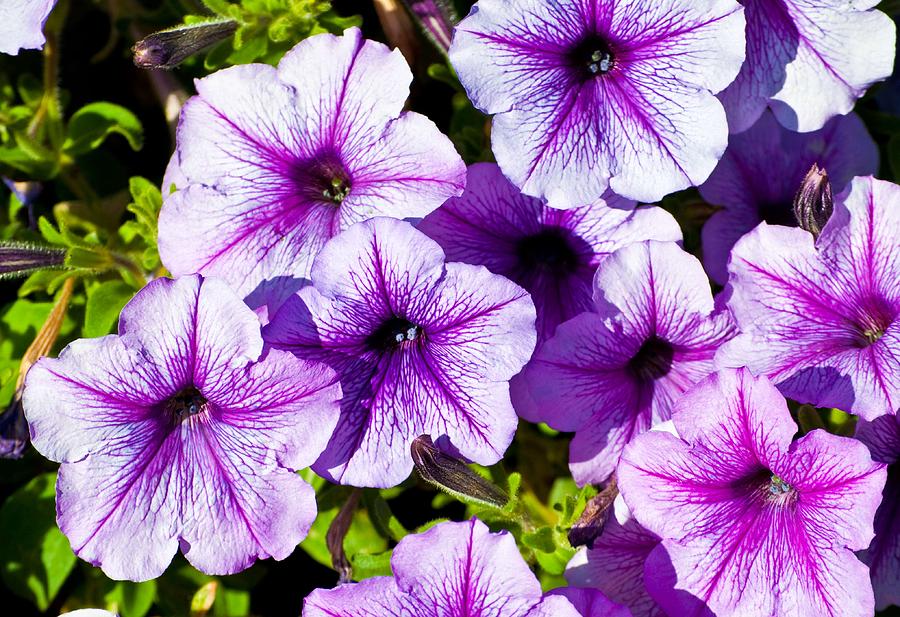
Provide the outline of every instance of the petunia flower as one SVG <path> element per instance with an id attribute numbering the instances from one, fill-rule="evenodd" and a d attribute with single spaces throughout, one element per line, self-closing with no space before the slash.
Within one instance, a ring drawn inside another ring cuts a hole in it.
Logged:
<path id="1" fill-rule="evenodd" d="M 540 348 L 522 374 L 529 397 L 516 401 L 518 406 L 534 405 L 524 412 L 527 418 L 545 422 L 555 429 L 576 432 L 570 447 L 569 467 L 578 484 L 603 482 L 614 470 L 623 447 L 636 435 L 669 418 L 672 405 L 682 392 L 714 370 L 713 359 L 718 347 L 734 334 L 728 312 L 716 308 L 709 283 L 698 260 L 673 243 L 651 241 L 628 245 L 611 254 L 599 266 L 594 281 L 594 309 L 560 325 L 555 335 Z"/>
<path id="2" fill-rule="evenodd" d="M 875 537 L 867 549 L 860 554 L 861 559 L 869 565 L 875 596 L 877 610 L 883 610 L 892 604 L 900 607 L 900 416 L 882 416 L 871 422 L 859 421 L 855 437 L 867 445 L 874 460 L 888 465 L 886 481 L 881 502 L 874 521 Z"/>
<path id="3" fill-rule="evenodd" d="M 733 250 L 729 268 L 732 296 L 728 304 L 742 333 L 722 348 L 717 359 L 718 366 L 748 367 L 756 374 L 764 374 L 777 384 L 784 396 L 820 407 L 836 407 L 870 419 L 900 409 L 900 218 L 900 186 L 869 177 L 854 179 L 843 194 L 835 197 L 834 213 L 816 241 L 804 230 L 762 224 L 737 243 Z"/>
<path id="4" fill-rule="evenodd" d="M 880 0 L 743 0 L 747 22 L 746 43 L 746 60 L 737 79 L 720 94 L 732 132 L 741 132 L 751 127 L 767 107 L 771 108 L 780 123 L 789 129 L 804 132 L 819 130 L 833 116 L 847 114 L 871 84 L 892 75 L 895 50 L 895 24 L 886 14 L 872 9 Z"/>
<path id="5" fill-rule="evenodd" d="M 744 59 L 744 20 L 742 7 L 733 0 L 573 0 L 478 0 L 468 17 L 458 24 L 449 55 L 462 83 L 475 106 L 493 117 L 492 149 L 504 174 L 526 194 L 545 198 L 552 207 L 569 208 L 597 202 L 609 188 L 623 197 L 648 202 L 656 201 L 671 192 L 704 182 L 725 150 L 728 130 L 724 110 L 715 95 L 735 78 Z"/>
<path id="6" fill-rule="evenodd" d="M 872 523 L 886 477 L 884 465 L 873 462 L 863 443 L 816 430 L 791 443 L 797 427 L 780 392 L 764 377 L 754 377 L 746 368 L 715 373 L 686 393 L 676 404 L 672 418 L 680 438 L 657 430 L 643 434 L 626 447 L 616 473 L 623 497 L 640 524 L 661 538 L 672 576 L 664 577 L 659 562 L 646 565 L 649 592 L 668 614 L 690 616 L 711 613 L 722 615 L 790 615 L 800 617 L 870 617 L 874 612 L 874 598 L 867 568 L 852 552 L 868 546 L 873 534 Z"/>
<path id="7" fill-rule="evenodd" d="M 429 434 L 441 449 L 485 465 L 497 463 L 510 443 L 518 422 L 510 401 L 508 381 L 529 360 L 535 345 L 534 306 L 527 292 L 502 276 L 492 274 L 482 266 L 447 262 L 439 245 L 407 223 L 395 219 L 377 218 L 355 225 L 326 244 L 315 261 L 311 275 L 312 285 L 304 288 L 284 304 L 263 332 L 267 342 L 277 348 L 291 351 L 299 356 L 327 362 L 340 376 L 344 394 L 341 418 L 328 447 L 312 469 L 333 482 L 358 486 L 391 487 L 403 481 L 414 467 L 409 448 L 416 437 Z"/>
<path id="8" fill-rule="evenodd" d="M 146 580 L 160 576 L 180 547 L 190 564 L 209 574 L 230 574 L 246 568 L 260 557 L 286 558 L 307 533 L 317 513 L 313 489 L 293 471 L 311 465 L 324 448 L 338 419 L 340 391 L 335 373 L 326 366 L 274 350 L 262 355 L 263 342 L 257 317 L 224 282 L 193 276 L 177 280 L 157 279 L 146 286 L 121 312 L 118 335 L 78 340 L 67 346 L 57 359 L 42 358 L 27 373 L 23 402 L 35 448 L 49 459 L 61 462 L 57 485 L 57 522 L 78 556 L 99 567 L 112 579 Z"/>
<path id="9" fill-rule="evenodd" d="M 507 532 L 491 533 L 485 524 L 475 518 L 465 522 L 443 522 L 420 534 L 407 536 L 398 543 L 391 558 L 393 577 L 376 577 L 354 584 L 346 584 L 330 590 L 316 589 L 305 599 L 302 617 L 446 617 L 450 615 L 464 615 L 468 617 L 579 617 L 579 613 L 565 597 L 542 595 L 541 585 L 520 554 L 513 537 Z"/>
<path id="10" fill-rule="evenodd" d="M 57 0 L 0 0 L 0 53 L 15 55 L 22 49 L 41 49 L 45 42 L 45 37 L 43 33 L 44 24 Z"/>
<path id="11" fill-rule="evenodd" d="M 660 545 L 660 538 L 640 525 L 629 510 L 620 494 L 613 503 L 614 515 L 609 517 L 601 535 L 595 540 L 592 546 L 580 549 L 570 561 L 566 568 L 565 576 L 568 582 L 579 587 L 596 588 L 611 600 L 627 606 L 634 617 L 665 617 L 665 613 L 649 595 L 644 581 L 646 561 L 651 552 Z"/>
<path id="12" fill-rule="evenodd" d="M 165 266 L 176 275 L 196 272 L 223 277 L 244 296 L 253 291 L 262 281 L 280 276 L 307 277 L 315 255 L 328 239 L 355 223 L 375 216 L 422 217 L 464 189 L 465 166 L 451 143 L 428 118 L 413 112 L 402 112 L 412 75 L 400 52 L 366 39 L 353 27 L 340 36 L 321 34 L 302 41 L 275 68 L 255 63 L 225 69 L 196 82 L 198 94 L 185 104 L 178 129 L 177 148 L 166 174 L 163 206 L 159 223 L 159 250 Z M 169 195 L 173 182 L 179 190 Z"/>
<path id="13" fill-rule="evenodd" d="M 544 205 L 539 199 L 522 194 L 502 174 L 495 164 L 479 163 L 469 167 L 466 192 L 460 197 L 452 198 L 425 218 L 417 227 L 441 244 L 449 260 L 485 266 L 493 272 L 507 277 L 527 290 L 536 304 L 538 344 L 551 337 L 559 324 L 591 308 L 592 278 L 600 261 L 616 249 L 633 242 L 647 240 L 681 240 L 681 230 L 672 216 L 660 207 L 635 207 L 635 203 L 610 193 L 598 204 L 559 211 Z"/>
<path id="14" fill-rule="evenodd" d="M 710 177 L 698 190 L 705 201 L 723 208 L 709 219 L 702 230 L 703 263 L 711 278 L 721 285 L 727 281 L 727 264 L 730 252 L 736 242 L 763 220 L 770 224 L 797 226 L 793 210 L 793 200 L 812 165 L 817 164 L 827 172 L 830 181 L 838 192 L 855 176 L 872 174 L 877 171 L 879 160 L 878 148 L 858 116 L 852 114 L 833 119 L 821 131 L 799 134 L 780 127 L 772 114 L 767 111 L 749 131 L 730 136 L 729 147 Z"/>

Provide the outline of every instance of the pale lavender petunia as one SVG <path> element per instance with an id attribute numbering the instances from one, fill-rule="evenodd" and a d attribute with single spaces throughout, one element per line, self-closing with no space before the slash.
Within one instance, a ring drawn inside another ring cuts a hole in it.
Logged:
<path id="1" fill-rule="evenodd" d="M 746 44 L 746 60 L 736 80 L 720 96 L 726 110 L 732 132 L 740 132 L 751 127 L 768 106 L 781 124 L 789 129 L 804 132 L 819 130 L 832 116 L 847 114 L 870 85 L 891 75 L 895 51 L 895 27 L 893 21 L 882 12 L 872 9 L 880 0 L 742 0 L 747 21 Z"/>
<path id="2" fill-rule="evenodd" d="M 804 230 L 762 224 L 737 243 L 733 250 L 729 268 L 732 296 L 728 303 L 742 333 L 722 348 L 716 365 L 732 367 L 748 366 L 755 374 L 765 374 L 775 382 L 784 395 L 797 401 L 824 407 L 836 407 L 871 420 L 879 415 L 895 413 L 900 406 L 900 186 L 868 177 L 855 179 L 843 194 L 835 197 L 834 213 L 817 240 Z"/>
<path id="3" fill-rule="evenodd" d="M 704 182 L 726 148 L 728 131 L 724 109 L 715 95 L 736 77 L 744 57 L 744 9 L 734 0 L 513 0 L 480 0 L 456 29 L 449 55 L 462 83 L 476 107 L 495 116 L 492 131 L 492 149 L 503 172 L 528 195 L 545 198 L 551 207 L 568 208 L 596 202 L 609 188 L 619 195 L 645 202 L 656 201 L 671 192 Z"/>
<path id="4" fill-rule="evenodd" d="M 74 341 L 55 359 L 41 358 L 27 374 L 23 402 L 36 450 L 61 464 L 57 485 L 57 521 L 76 553 L 115 579 L 147 580 L 161 575 L 179 548 L 196 568 L 210 574 L 230 574 L 246 568 L 260 557 L 286 558 L 307 533 L 316 515 L 315 491 L 293 471 L 312 465 L 324 448 L 338 419 L 340 391 L 336 374 L 326 366 L 274 350 L 264 353 L 258 318 L 224 282 L 193 276 L 176 280 L 158 279 L 150 283 L 121 311 L 118 335 Z"/>
<path id="5" fill-rule="evenodd" d="M 881 504 L 875 516 L 875 537 L 867 550 L 861 553 L 862 560 L 869 565 L 878 610 L 885 610 L 890 604 L 900 606 L 900 415 L 880 417 L 871 422 L 861 421 L 857 428 L 856 437 L 868 446 L 874 460 L 888 465 L 888 478 L 883 492 Z"/>
<path id="6" fill-rule="evenodd" d="M 527 290 L 536 304 L 538 344 L 551 337 L 559 324 L 592 307 L 592 279 L 598 265 L 608 254 L 629 243 L 646 240 L 681 240 L 681 231 L 675 219 L 665 210 L 655 207 L 636 207 L 635 203 L 608 192 L 602 202 L 566 210 L 558 210 L 545 205 L 540 199 L 521 194 L 503 175 L 495 164 L 479 163 L 469 167 L 466 192 L 460 197 L 452 198 L 422 221 L 417 227 L 441 244 L 449 260 L 485 266 L 493 272 L 507 277 Z"/>
<path id="7" fill-rule="evenodd" d="M 303 617 L 446 617 L 453 615 L 472 617 L 579 617 L 579 613 L 567 599 L 557 596 L 543 596 L 539 582 L 522 557 L 511 534 L 507 532 L 491 533 L 485 524 L 474 518 L 469 521 L 440 523 L 424 533 L 405 537 L 394 550 L 391 560 L 393 577 L 380 577 L 353 584 L 346 584 L 330 590 L 316 589 L 304 600 Z"/>
<path id="8" fill-rule="evenodd" d="M 614 511 L 607 521 L 600 536 L 594 541 L 592 546 L 580 549 L 568 564 L 565 575 L 567 580 L 573 585 L 598 589 L 610 599 L 628 607 L 634 617 L 666 617 L 661 608 L 648 594 L 645 582 L 645 564 L 649 555 L 660 545 L 660 538 L 640 525 L 631 513 L 620 494 L 613 504 Z"/>
<path id="9" fill-rule="evenodd" d="M 43 26 L 55 4 L 57 0 L 0 0 L 0 53 L 15 55 L 22 49 L 39 49 L 45 44 L 45 37 L 43 33 Z"/>
<path id="10" fill-rule="evenodd" d="M 531 400 L 516 400 L 526 418 L 546 422 L 555 429 L 576 432 L 570 447 L 570 469 L 579 484 L 602 482 L 613 472 L 623 447 L 636 435 L 669 418 L 672 404 L 686 389 L 713 371 L 713 358 L 719 346 L 734 334 L 729 314 L 717 307 L 700 262 L 674 243 L 650 241 L 629 245 L 611 254 L 600 264 L 594 280 L 594 308 L 559 326 L 555 335 L 541 347 L 522 374 Z"/>
<path id="11" fill-rule="evenodd" d="M 843 189 L 854 176 L 868 175 L 877 172 L 879 161 L 878 148 L 860 118 L 854 114 L 832 119 L 821 131 L 799 134 L 779 126 L 772 113 L 766 112 L 750 130 L 730 137 L 729 148 L 708 180 L 699 189 L 701 195 L 708 203 L 723 207 L 711 217 L 703 227 L 702 238 L 704 266 L 712 279 L 721 285 L 727 281 L 727 262 L 734 244 L 763 220 L 770 224 L 797 226 L 793 210 L 793 200 L 807 173 L 814 163 L 826 170 L 836 193 Z"/>
<path id="12" fill-rule="evenodd" d="M 718 615 L 790 615 L 798 617 L 870 617 L 875 609 L 868 569 L 852 552 L 867 546 L 874 535 L 872 523 L 886 477 L 884 465 L 873 462 L 863 443 L 816 430 L 791 443 L 797 429 L 782 395 L 766 377 L 755 377 L 746 369 L 729 369 L 713 374 L 686 393 L 676 404 L 672 416 L 679 437 L 655 430 L 640 436 L 626 447 L 616 473 L 623 497 L 640 524 L 660 537 L 668 559 L 646 564 L 648 592 L 669 614 L 689 616 L 707 614 L 707 608 Z M 672 576 L 663 576 L 663 564 L 670 568 Z"/>
<path id="13" fill-rule="evenodd" d="M 400 52 L 364 38 L 355 27 L 338 36 L 323 34 L 305 39 L 283 57 L 277 68 L 256 64 L 231 67 L 195 82 L 199 94 L 188 101 L 181 114 L 176 151 L 165 179 L 180 189 L 171 196 L 167 185 L 159 226 L 160 253 L 166 267 L 175 274 L 198 272 L 223 277 L 245 296 L 264 280 L 280 276 L 307 277 L 315 255 L 328 239 L 355 223 L 379 215 L 401 218 L 425 216 L 449 197 L 462 193 L 466 168 L 450 142 L 428 118 L 413 112 L 402 112 L 412 75 Z"/>
<path id="14" fill-rule="evenodd" d="M 336 482 L 358 486 L 391 487 L 403 481 L 414 467 L 409 448 L 416 437 L 428 433 L 438 446 L 484 465 L 496 463 L 510 444 L 518 422 L 511 403 L 508 382 L 528 360 L 535 346 L 534 306 L 527 292 L 502 276 L 492 274 L 482 266 L 447 262 L 439 245 L 406 222 L 377 217 L 354 226 L 327 243 L 314 263 L 310 285 L 286 302 L 263 332 L 268 344 L 329 363 L 340 374 L 344 393 L 341 419 L 326 451 L 313 467 L 317 473 Z"/>

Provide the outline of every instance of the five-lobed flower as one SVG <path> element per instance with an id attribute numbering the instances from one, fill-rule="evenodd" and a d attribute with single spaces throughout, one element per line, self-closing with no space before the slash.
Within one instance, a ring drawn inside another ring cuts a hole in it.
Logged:
<path id="1" fill-rule="evenodd" d="M 180 547 L 192 565 L 209 574 L 233 574 L 262 557 L 286 558 L 307 533 L 316 515 L 315 491 L 294 472 L 313 463 L 325 447 L 338 418 L 341 389 L 331 368 L 276 350 L 264 351 L 258 318 L 224 282 L 195 275 L 174 280 L 157 278 L 142 290 L 121 312 L 118 335 L 78 340 L 67 346 L 56 359 L 42 358 L 28 371 L 22 400 L 36 450 L 61 464 L 57 485 L 58 525 L 70 541 L 74 552 L 115 579 L 146 580 L 160 576 Z"/>
<path id="2" fill-rule="evenodd" d="M 874 534 L 872 523 L 886 476 L 885 465 L 873 462 L 864 444 L 817 429 L 792 443 L 797 430 L 783 397 L 766 377 L 755 377 L 745 368 L 714 373 L 683 395 L 675 405 L 673 420 L 678 437 L 657 430 L 640 435 L 626 447 L 616 473 L 623 497 L 639 523 L 663 541 L 649 556 L 644 572 L 650 595 L 671 615 L 725 614 L 867 617 L 874 613 L 874 599 L 868 569 L 852 552 L 867 547 Z"/>
<path id="3" fill-rule="evenodd" d="M 700 262 L 673 242 L 648 241 L 625 246 L 604 259 L 594 277 L 594 308 L 558 326 L 555 336 L 546 342 L 527 366 L 522 377 L 528 395 L 515 398 L 518 411 L 529 420 L 546 422 L 555 429 L 576 432 L 570 447 L 570 470 L 579 484 L 605 481 L 615 469 L 621 451 L 633 437 L 670 418 L 672 405 L 685 390 L 714 370 L 714 357 L 719 347 L 735 334 L 728 312 L 717 306 Z"/>
<path id="4" fill-rule="evenodd" d="M 871 419 L 900 410 L 900 186 L 867 176 L 854 179 L 842 194 L 835 197 L 834 212 L 817 240 L 805 230 L 762 224 L 735 244 L 728 268 L 731 294 L 728 304 L 741 333 L 722 348 L 716 358 L 717 367 L 749 367 L 754 373 L 769 376 L 787 398 L 822 407 L 834 407 Z"/>
<path id="5" fill-rule="evenodd" d="M 491 134 L 493 153 L 505 175 L 526 194 L 546 199 L 551 207 L 568 208 L 596 202 L 609 189 L 625 197 L 650 203 L 674 191 L 703 183 L 726 148 L 728 131 L 724 109 L 714 94 L 724 89 L 737 75 L 745 55 L 743 8 L 734 0 L 507 0 L 479 0 L 457 28 L 448 54 L 473 104 L 484 112 L 494 115 Z"/>
<path id="6" fill-rule="evenodd" d="M 409 448 L 419 435 L 430 435 L 441 449 L 484 465 L 498 462 L 511 442 L 518 422 L 510 400 L 508 380 L 524 366 L 535 348 L 535 308 L 527 292 L 504 277 L 490 273 L 485 267 L 446 262 L 440 246 L 408 223 L 394 219 L 376 218 L 357 224 L 328 242 L 314 262 L 311 283 L 287 301 L 264 330 L 264 338 L 274 347 L 327 363 L 339 373 L 344 393 L 341 418 L 327 448 L 312 469 L 329 480 L 354 486 L 391 487 L 403 481 L 414 467 Z"/>
<path id="7" fill-rule="evenodd" d="M 400 218 L 425 216 L 449 197 L 463 192 L 466 168 L 450 141 L 425 115 L 402 111 L 413 75 L 399 51 L 365 39 L 355 27 L 340 36 L 322 34 L 305 39 L 283 57 L 277 68 L 259 64 L 241 65 L 222 70 L 195 82 L 199 94 L 185 103 L 178 128 L 177 147 L 164 180 L 165 199 L 159 221 L 159 251 L 164 264 L 175 275 L 197 272 L 222 277 L 245 297 L 270 278 L 308 276 L 315 256 L 327 240 L 355 223 L 380 215 Z"/>

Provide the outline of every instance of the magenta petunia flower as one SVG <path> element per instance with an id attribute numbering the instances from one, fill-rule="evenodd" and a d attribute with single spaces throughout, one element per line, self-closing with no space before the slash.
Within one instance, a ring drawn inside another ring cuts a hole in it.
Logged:
<path id="1" fill-rule="evenodd" d="M 733 0 L 557 0 L 480 0 L 456 29 L 449 55 L 462 83 L 476 107 L 495 116 L 492 131 L 492 150 L 505 175 L 526 194 L 546 198 L 551 207 L 568 208 L 596 202 L 610 188 L 619 195 L 646 202 L 656 201 L 671 192 L 704 182 L 727 146 L 727 121 L 721 104 L 714 95 L 734 80 L 744 59 L 744 20 L 742 7 Z"/>
<path id="2" fill-rule="evenodd" d="M 415 438 L 428 433 L 438 446 L 482 464 L 492 464 L 501 459 L 515 432 L 518 420 L 510 402 L 508 382 L 530 358 L 535 345 L 534 306 L 527 292 L 505 278 L 491 273 L 482 266 L 446 262 L 440 246 L 406 222 L 381 217 L 354 226 L 327 243 L 315 261 L 311 277 L 313 283 L 286 302 L 264 330 L 265 339 L 273 346 L 328 363 L 340 374 L 344 394 L 341 417 L 329 446 L 313 467 L 316 472 L 335 482 L 357 486 L 391 487 L 403 481 L 413 468 L 410 446 Z"/>
<path id="3" fill-rule="evenodd" d="M 708 281 L 698 260 L 673 243 L 651 241 L 622 247 L 601 262 L 594 280 L 594 311 L 584 313 L 559 326 L 555 335 L 540 348 L 522 374 L 529 396 L 516 401 L 528 418 L 542 421 L 559 430 L 576 432 L 570 447 L 570 469 L 578 484 L 602 482 L 613 472 L 623 447 L 636 435 L 669 418 L 672 404 L 686 389 L 713 371 L 713 358 L 719 346 L 734 334 L 728 312 L 716 308 Z"/>
<path id="4" fill-rule="evenodd" d="M 880 417 L 871 422 L 860 421 L 857 428 L 856 437 L 867 445 L 874 460 L 888 465 L 888 474 L 882 497 L 882 501 L 876 514 L 874 524 L 875 536 L 867 550 L 861 553 L 861 559 L 869 565 L 875 596 L 877 610 L 883 610 L 892 604 L 900 607 L 900 415 Z"/>
<path id="5" fill-rule="evenodd" d="M 892 20 L 882 12 L 872 9 L 880 0 L 743 0 L 747 22 L 746 43 L 746 60 L 736 81 L 720 94 L 732 132 L 741 132 L 751 127 L 767 107 L 771 108 L 780 123 L 789 129 L 805 132 L 821 129 L 832 116 L 847 114 L 870 85 L 892 75 L 895 50 L 895 27 Z"/>
<path id="6" fill-rule="evenodd" d="M 258 64 L 231 67 L 196 82 L 198 94 L 185 104 L 179 126 L 177 149 L 166 175 L 166 183 L 174 182 L 180 190 L 166 198 L 159 221 L 159 250 L 165 266 L 176 275 L 196 272 L 223 277 L 245 296 L 262 281 L 279 276 L 307 277 L 315 255 L 328 239 L 354 223 L 379 215 L 401 218 L 425 216 L 451 196 L 461 194 L 465 180 L 465 166 L 451 143 L 424 115 L 402 111 L 413 75 L 401 54 L 379 43 L 363 40 L 361 32 L 353 27 L 341 37 L 325 34 L 307 38 L 284 56 L 277 68 Z"/>
<path id="7" fill-rule="evenodd" d="M 579 550 L 567 566 L 565 575 L 570 584 L 600 590 L 606 597 L 629 608 L 633 617 L 662 617 L 666 615 L 648 593 L 644 579 L 646 558 L 660 545 L 660 538 L 642 527 L 633 516 L 620 495 L 614 502 L 614 510 L 608 518 L 601 534 L 590 548 L 585 547 Z"/>
<path id="8" fill-rule="evenodd" d="M 330 590 L 316 589 L 305 599 L 302 617 L 446 617 L 453 615 L 472 617 L 579 617 L 579 613 L 564 596 L 542 596 L 541 585 L 520 554 L 513 537 L 507 532 L 491 533 L 485 524 L 474 518 L 469 521 L 439 523 L 425 533 L 404 537 L 394 549 L 391 560 L 394 577 L 377 577 L 354 584 L 346 584 Z"/>
<path id="9" fill-rule="evenodd" d="M 57 485 L 57 521 L 76 553 L 115 579 L 147 580 L 161 575 L 179 547 L 194 567 L 211 574 L 235 573 L 263 557 L 286 558 L 306 535 L 317 513 L 314 492 L 294 471 L 311 465 L 323 450 L 338 419 L 340 390 L 335 373 L 325 365 L 294 358 L 290 353 L 272 350 L 262 356 L 263 342 L 257 317 L 224 282 L 193 276 L 176 280 L 158 279 L 148 284 L 121 312 L 118 335 L 74 341 L 56 359 L 42 358 L 28 372 L 23 401 L 35 449 L 61 464 Z"/>
<path id="10" fill-rule="evenodd" d="M 871 617 L 875 602 L 867 568 L 852 552 L 868 546 L 873 534 L 872 523 L 886 477 L 884 465 L 873 462 L 866 448 L 857 441 L 815 430 L 792 444 L 797 428 L 779 391 L 764 377 L 753 377 L 746 368 L 716 372 L 688 392 L 676 403 L 672 418 L 680 438 L 657 430 L 641 435 L 625 448 L 617 473 L 621 493 L 640 524 L 661 538 L 672 577 L 661 576 L 658 562 L 646 566 L 657 574 L 647 579 L 651 594 L 670 615 L 703 615 L 707 606 L 715 614 Z M 668 589 L 658 588 L 668 579 Z"/>
<path id="11" fill-rule="evenodd" d="M 900 409 L 900 186 L 870 178 L 856 178 L 843 194 L 835 197 L 834 212 L 818 239 L 803 230 L 762 224 L 735 245 L 729 266 L 732 296 L 728 303 L 742 333 L 722 348 L 717 359 L 718 366 L 749 367 L 754 373 L 767 375 L 788 398 L 822 407 L 836 407 L 871 419 Z"/>
<path id="12" fill-rule="evenodd" d="M 551 336 L 559 324 L 591 308 L 592 279 L 598 265 L 605 256 L 624 245 L 643 240 L 681 240 L 681 230 L 672 216 L 660 207 L 635 207 L 635 203 L 609 193 L 604 196 L 604 202 L 566 210 L 557 210 L 544 205 L 539 199 L 521 194 L 506 178 L 495 164 L 479 163 L 469 167 L 466 192 L 460 197 L 452 198 L 422 221 L 417 227 L 441 244 L 449 260 L 485 266 L 493 272 L 507 277 L 527 290 L 535 303 L 539 344 Z"/>
<path id="13" fill-rule="evenodd" d="M 43 26 L 55 4 L 57 0 L 0 0 L 0 53 L 15 55 L 22 49 L 39 49 L 45 44 L 45 37 L 43 33 Z"/>
<path id="14" fill-rule="evenodd" d="M 874 174 L 877 170 L 879 162 L 878 148 L 858 116 L 852 114 L 832 119 L 821 131 L 799 134 L 780 127 L 772 114 L 766 112 L 750 130 L 730 137 L 729 148 L 708 180 L 698 189 L 706 202 L 723 207 L 704 225 L 702 233 L 704 265 L 711 278 L 721 285 L 727 281 L 727 264 L 730 252 L 736 242 L 763 220 L 770 224 L 797 226 L 793 210 L 794 197 L 813 164 L 817 164 L 826 170 L 832 184 L 839 191 L 855 176 Z"/>

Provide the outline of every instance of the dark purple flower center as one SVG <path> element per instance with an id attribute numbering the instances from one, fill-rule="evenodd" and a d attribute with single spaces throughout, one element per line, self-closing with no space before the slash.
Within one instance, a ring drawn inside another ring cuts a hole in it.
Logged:
<path id="1" fill-rule="evenodd" d="M 786 202 L 778 203 L 764 203 L 759 205 L 759 215 L 762 220 L 771 225 L 778 225 L 792 227 L 797 227 L 797 221 L 794 214 L 793 205 Z"/>
<path id="2" fill-rule="evenodd" d="M 165 410 L 175 422 L 180 422 L 197 415 L 204 411 L 207 407 L 208 401 L 197 388 L 192 385 L 183 389 L 168 399 L 165 403 Z"/>
<path id="3" fill-rule="evenodd" d="M 398 347 L 406 343 L 416 341 L 423 333 L 422 327 L 404 318 L 394 316 L 386 320 L 373 332 L 366 338 L 366 345 L 371 349 L 377 351 L 387 351 Z"/>
<path id="4" fill-rule="evenodd" d="M 523 268 L 529 271 L 540 270 L 547 270 L 552 273 L 562 275 L 574 272 L 579 266 L 578 254 L 564 231 L 558 228 L 546 228 L 538 233 L 521 239 L 516 246 L 516 253 Z"/>
<path id="5" fill-rule="evenodd" d="M 294 164 L 291 174 L 299 193 L 307 200 L 331 205 L 338 206 L 349 196 L 352 184 L 350 175 L 338 156 L 334 154 L 323 154 L 309 159 L 300 161 Z"/>
<path id="6" fill-rule="evenodd" d="M 674 348 L 666 341 L 654 335 L 645 341 L 634 356 L 628 362 L 627 369 L 639 382 L 650 383 L 668 374 L 672 366 L 674 355 Z"/>
<path id="7" fill-rule="evenodd" d="M 608 42 L 598 34 L 591 34 L 585 37 L 568 52 L 568 61 L 571 67 L 575 69 L 581 78 L 586 81 L 593 78 L 607 74 L 616 66 L 616 58 Z"/>

